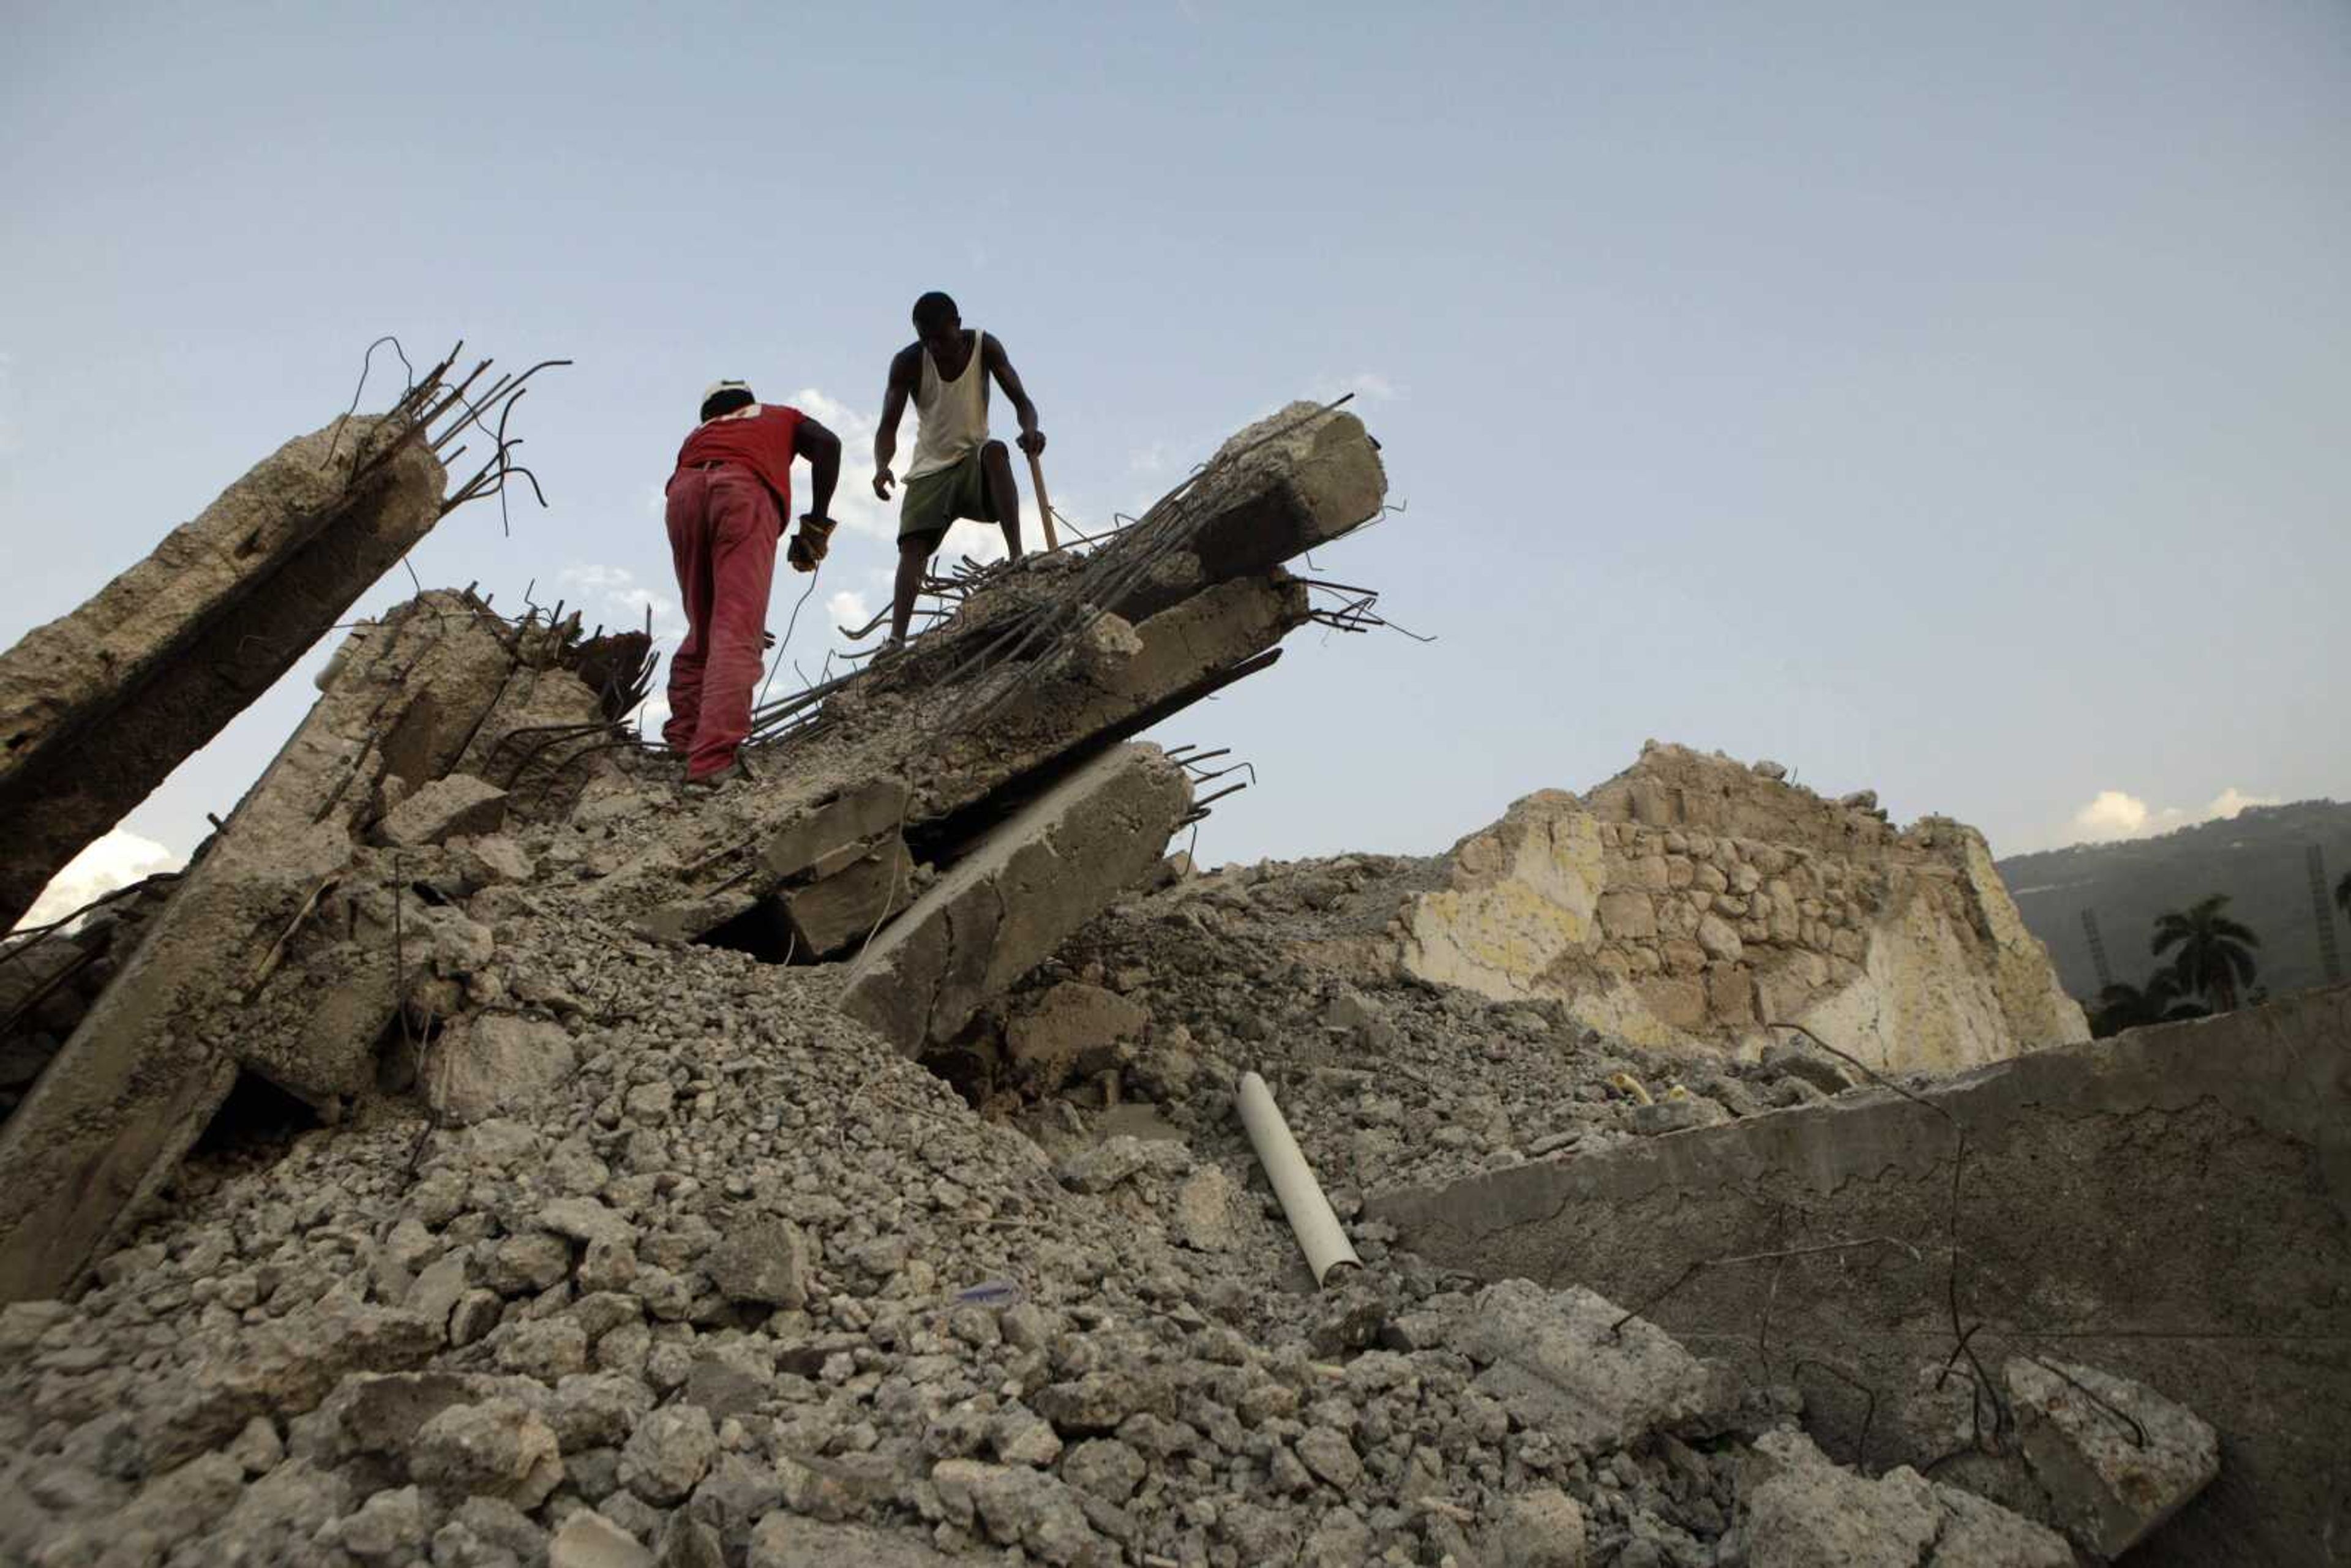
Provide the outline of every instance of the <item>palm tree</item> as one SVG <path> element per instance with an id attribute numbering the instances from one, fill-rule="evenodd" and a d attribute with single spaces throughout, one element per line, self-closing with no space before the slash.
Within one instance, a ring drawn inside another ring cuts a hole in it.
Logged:
<path id="1" fill-rule="evenodd" d="M 2090 1017 L 2094 1035 L 2100 1038 L 2159 1022 L 2206 1016 L 2209 1009 L 2183 998 L 2175 977 L 2168 968 L 2158 968 L 2143 987 L 2122 983 L 2109 984 L 2100 992 L 2096 1007 Z"/>
<path id="2" fill-rule="evenodd" d="M 2229 895 L 2216 893 L 2198 901 L 2186 910 L 2161 914 L 2155 924 L 2150 951 L 2158 958 L 2175 946 L 2179 949 L 2169 971 L 2179 990 L 2203 995 L 2218 1012 L 2235 1009 L 2241 987 L 2251 985 L 2258 967 L 2252 950 L 2261 944 L 2253 930 L 2225 914 Z"/>

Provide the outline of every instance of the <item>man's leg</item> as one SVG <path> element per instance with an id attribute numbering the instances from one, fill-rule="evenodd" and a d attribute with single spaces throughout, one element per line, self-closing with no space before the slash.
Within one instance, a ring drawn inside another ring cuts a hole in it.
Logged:
<path id="1" fill-rule="evenodd" d="M 689 629 L 671 660 L 667 695 L 670 716 L 661 730 L 664 743 L 681 756 L 691 748 L 698 717 L 708 643 L 712 591 L 707 474 L 689 469 L 674 476 L 666 500 L 666 526 L 673 550 L 674 564 Z"/>
<path id="2" fill-rule="evenodd" d="M 729 469 L 714 478 L 710 507 L 712 607 L 702 702 L 687 769 L 688 780 L 711 777 L 728 768 L 749 732 L 752 701 L 764 662 L 763 636 L 780 525 L 774 502 L 764 484 Z"/>
<path id="3" fill-rule="evenodd" d="M 1006 443 L 991 440 L 981 448 L 981 465 L 987 501 L 991 517 L 1001 525 L 1009 559 L 1019 559 L 1023 552 L 1020 541 L 1018 491 Z"/>
<path id="4" fill-rule="evenodd" d="M 893 590 L 891 641 L 903 643 L 907 635 L 915 598 L 920 590 L 927 564 L 937 541 L 937 536 L 901 537 Z"/>

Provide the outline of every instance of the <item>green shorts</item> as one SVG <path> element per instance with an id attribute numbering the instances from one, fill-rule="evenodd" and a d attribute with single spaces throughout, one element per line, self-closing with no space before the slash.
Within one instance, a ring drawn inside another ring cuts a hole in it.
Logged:
<path id="1" fill-rule="evenodd" d="M 903 541 L 928 537 L 934 549 L 956 519 L 996 521 L 987 500 L 980 449 L 975 448 L 953 465 L 904 482 L 898 538 Z"/>

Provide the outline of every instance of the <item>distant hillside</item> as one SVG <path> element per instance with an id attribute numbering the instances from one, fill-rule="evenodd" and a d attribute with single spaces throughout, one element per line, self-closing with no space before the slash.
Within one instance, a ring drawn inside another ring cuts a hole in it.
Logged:
<path id="1" fill-rule="evenodd" d="M 2351 804 L 2314 800 L 2247 810 L 2232 820 L 2213 821 L 2152 838 L 2013 856 L 1996 862 L 2030 929 L 2048 946 L 2063 983 L 2077 998 L 2094 998 L 2099 988 L 2081 916 L 2085 908 L 2095 909 L 2114 979 L 2138 984 L 2150 973 L 2149 936 L 2156 916 L 2215 891 L 2231 896 L 2231 912 L 2261 936 L 2259 980 L 2274 996 L 2325 981 L 2305 857 L 2312 843 L 2322 848 L 2328 890 L 2351 868 Z M 2351 968 L 2351 928 L 2328 903 L 2337 951 Z"/>

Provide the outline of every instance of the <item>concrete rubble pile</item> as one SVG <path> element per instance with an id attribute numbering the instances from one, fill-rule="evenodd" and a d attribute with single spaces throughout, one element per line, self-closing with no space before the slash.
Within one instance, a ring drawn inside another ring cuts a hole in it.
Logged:
<path id="1" fill-rule="evenodd" d="M 1657 1277 L 1706 1241 L 1652 1214 L 1654 1267 L 1550 1252 L 1511 1268 L 1495 1226 L 1435 1235 L 1409 1197 L 1641 1160 L 1675 1166 L 1729 1135 L 1788 1155 L 1788 1129 L 1917 1108 L 1832 1052 L 1718 1027 L 1611 1029 L 1560 977 L 1614 972 L 1596 942 L 1502 994 L 1428 970 L 1444 897 L 1492 873 L 1488 849 L 1196 872 L 1165 847 L 1196 808 L 1186 768 L 1134 737 L 1187 703 L 1265 667 L 1309 606 L 1281 562 L 1379 512 L 1377 451 L 1354 419 L 1297 407 L 1240 434 L 1174 500 L 1094 552 L 991 573 L 897 660 L 771 707 L 748 779 L 703 796 L 613 732 L 616 653 L 535 617 L 509 622 L 465 593 L 426 593 L 347 643 L 309 718 L 176 884 L 100 953 L 112 976 L 41 1016 L 70 1035 L 0 1134 L 0 1556 L 5 1563 L 744 1568 L 953 1563 L 1679 1568 L 2156 1561 L 2238 1483 L 2242 1406 L 2211 1401 L 2178 1362 L 2130 1360 L 2107 1341 L 2053 1356 L 2004 1324 L 1974 1339 L 1990 1375 L 1902 1402 L 1899 1429 L 1862 1435 L 1795 1349 L 1816 1324 L 1726 1330 Z M 1364 1262 L 1317 1291 L 1232 1112 L 1248 1071 L 1270 1080 Z M 2002 936 L 1954 824 L 1869 886 L 1930 904 L 1975 981 Z M 1686 817 L 1656 847 L 1734 877 L 1774 833 L 1726 823 L 1696 852 Z M 1650 846 L 1595 791 L 1596 891 Z M 1784 1299 L 1828 1322 L 1827 1274 L 1790 1272 Z M 2001 1418 L 1930 1455 L 1917 1443 L 1981 1406 Z M 2022 952 L 1984 1006 L 2031 993 Z M 2048 1043 L 2004 1011 L 2010 1051 Z M 1547 809 L 1553 842 L 1595 837 Z M 2276 1177 L 2290 1138 L 2254 1158 Z"/>

